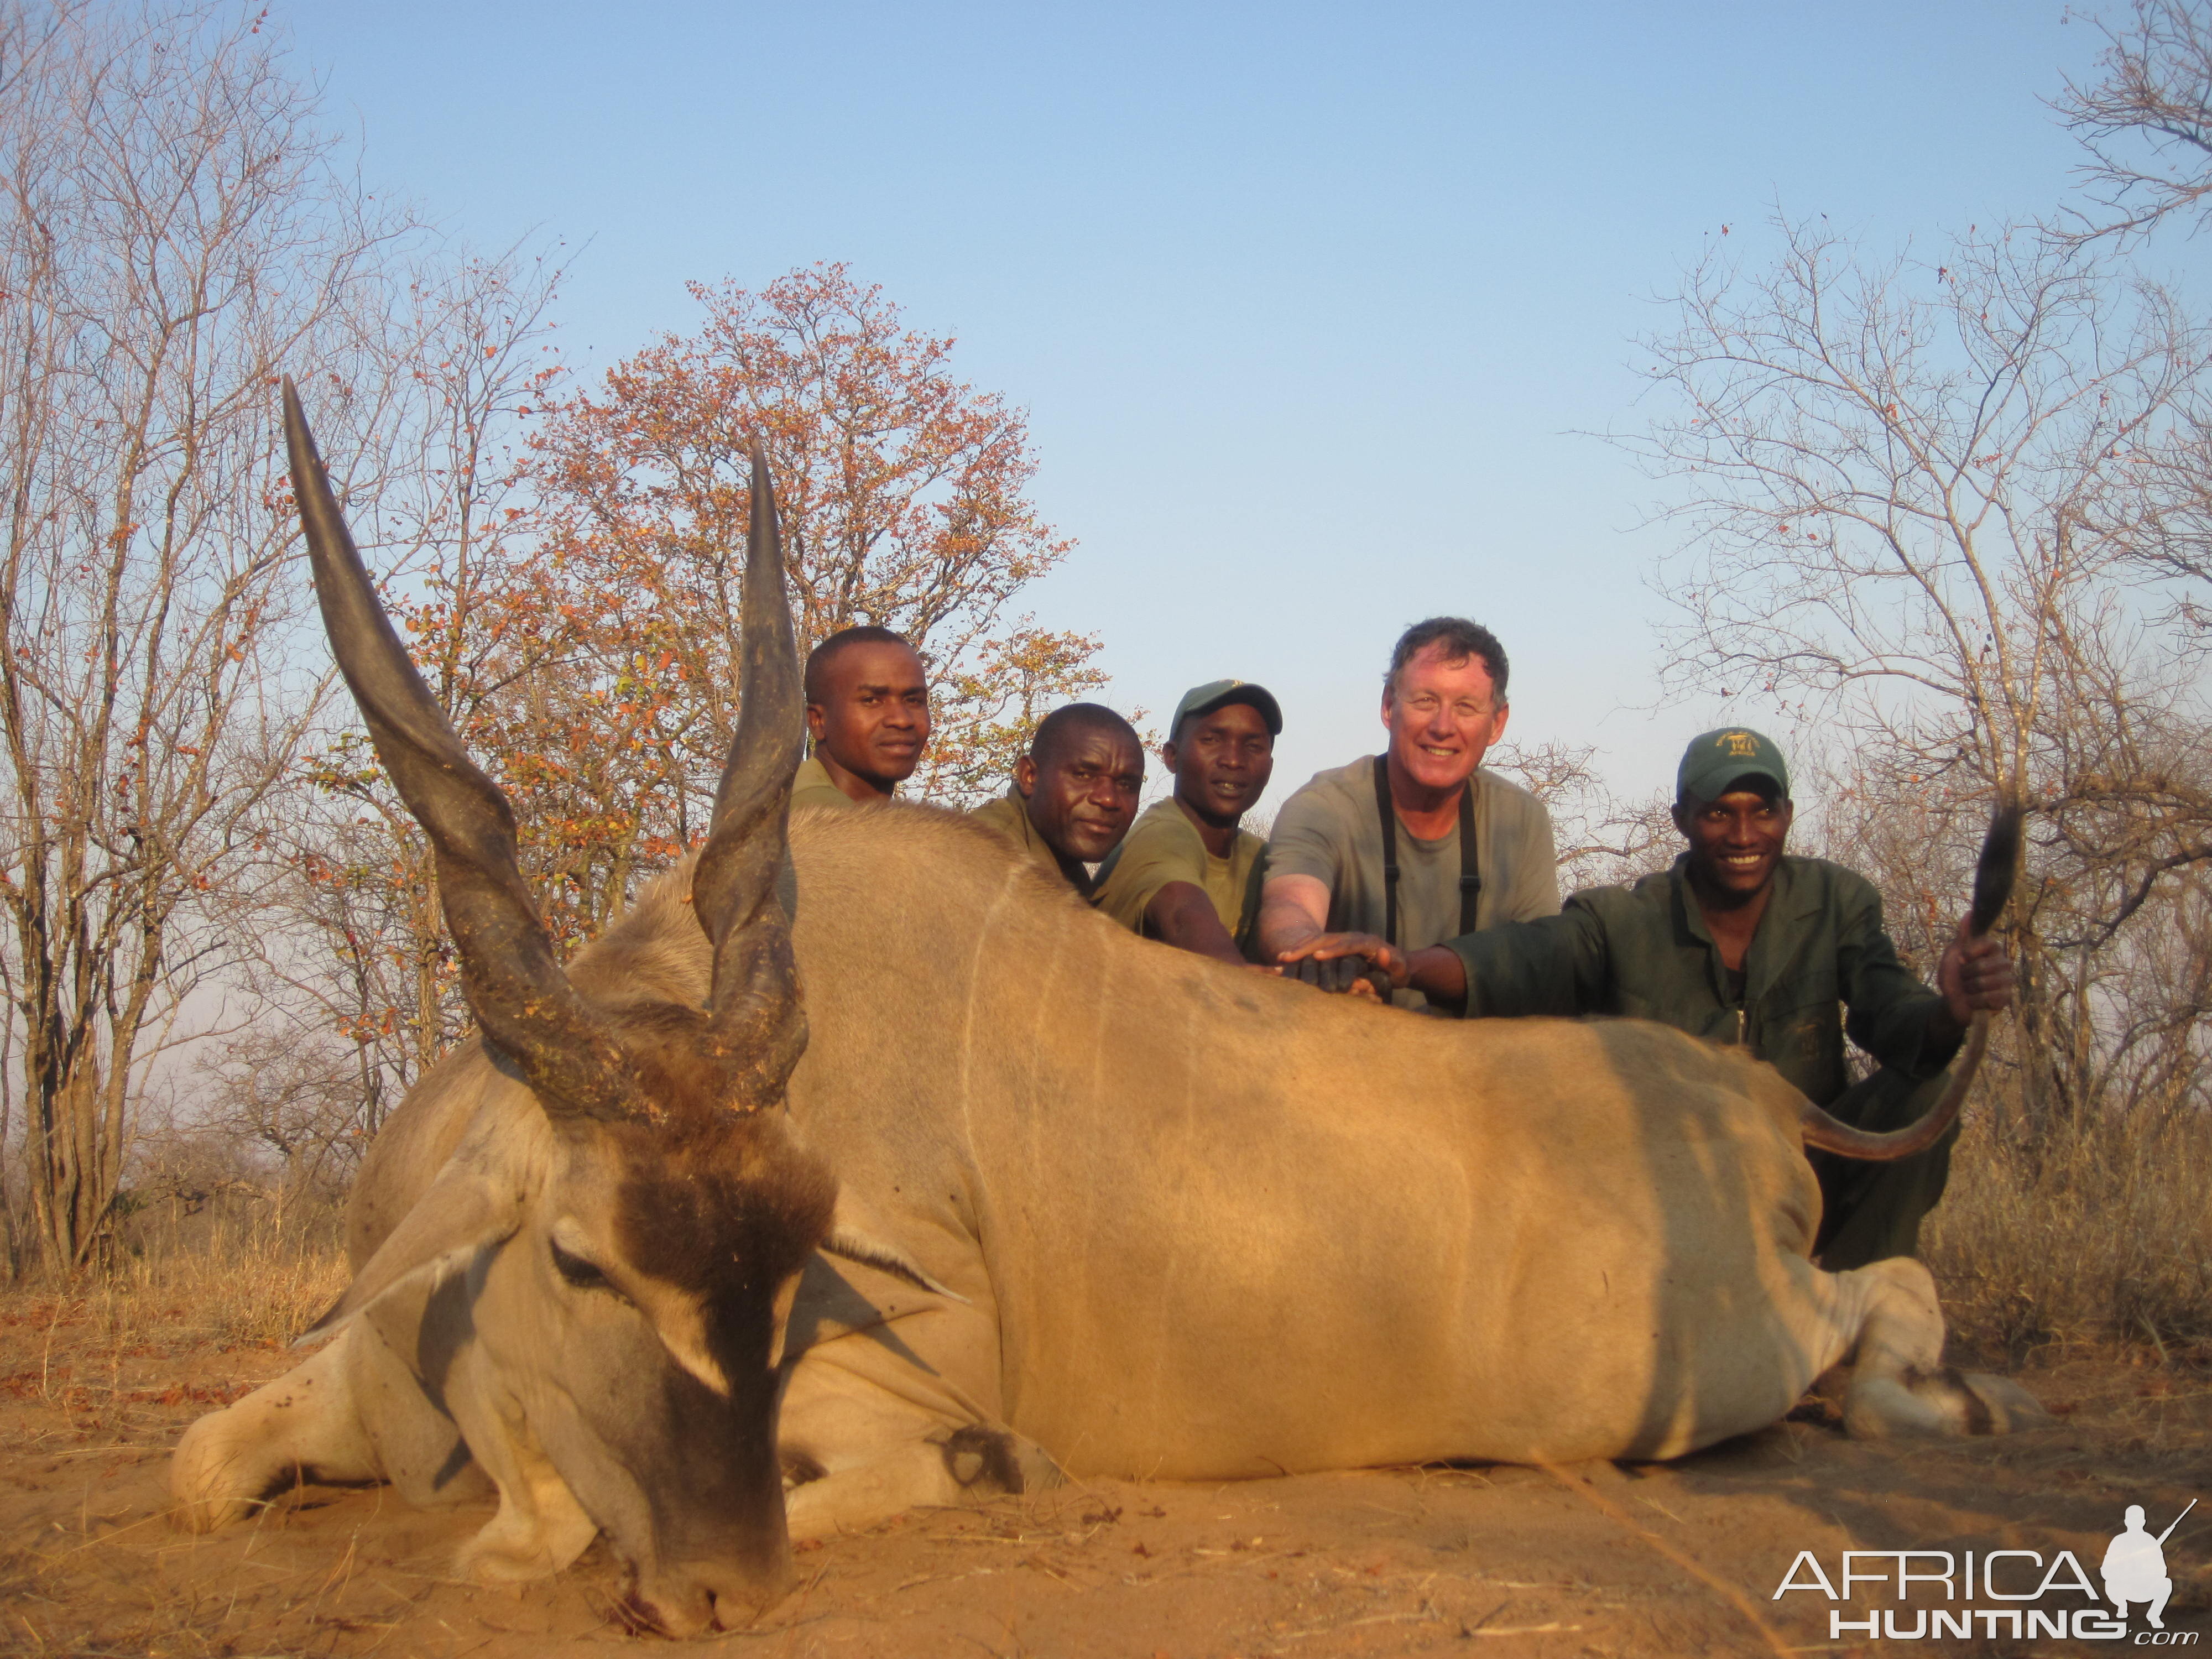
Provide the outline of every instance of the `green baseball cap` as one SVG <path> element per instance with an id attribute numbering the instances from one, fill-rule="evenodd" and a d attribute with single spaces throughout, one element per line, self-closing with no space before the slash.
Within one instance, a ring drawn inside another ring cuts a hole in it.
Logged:
<path id="1" fill-rule="evenodd" d="M 1186 716 L 1206 714 L 1231 703 L 1243 703 L 1258 711 L 1272 736 L 1280 734 L 1284 724 L 1278 701 L 1264 687 L 1236 679 L 1222 679 L 1199 685 L 1186 692 L 1176 708 L 1170 725 L 1169 740 L 1172 741 Z"/>
<path id="2" fill-rule="evenodd" d="M 1705 732 L 1690 741 L 1678 767 L 1676 797 L 1694 796 L 1704 802 L 1716 800 L 1740 780 L 1761 779 L 1770 781 L 1783 799 L 1789 799 L 1790 789 L 1787 765 L 1778 745 L 1762 734 L 1741 726 L 1728 726 Z"/>

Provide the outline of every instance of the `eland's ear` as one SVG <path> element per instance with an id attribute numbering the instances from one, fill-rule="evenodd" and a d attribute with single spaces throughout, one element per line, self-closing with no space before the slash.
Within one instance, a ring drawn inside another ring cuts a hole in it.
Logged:
<path id="1" fill-rule="evenodd" d="M 910 1256 L 886 1240 L 872 1212 L 844 1185 L 841 1184 L 829 1235 L 818 1248 L 821 1251 L 891 1275 L 920 1288 L 965 1304 L 969 1300 L 931 1277 Z"/>
<path id="2" fill-rule="evenodd" d="M 398 1285 L 428 1273 L 439 1281 L 458 1269 L 477 1249 L 509 1237 L 520 1224 L 520 1201 L 512 1188 L 466 1164 L 456 1160 L 432 1184 L 356 1275 L 336 1304 L 295 1340 L 296 1346 L 326 1339 Z"/>

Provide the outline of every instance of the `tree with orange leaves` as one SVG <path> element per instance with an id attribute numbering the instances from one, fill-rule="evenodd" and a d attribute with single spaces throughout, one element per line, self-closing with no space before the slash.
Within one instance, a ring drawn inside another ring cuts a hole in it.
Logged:
<path id="1" fill-rule="evenodd" d="M 1042 522 L 1025 493 L 1036 470 L 1024 411 L 952 377 L 952 340 L 903 328 L 898 307 L 836 263 L 795 270 L 758 290 L 693 284 L 707 317 L 689 338 L 670 335 L 613 368 L 600 389 L 567 402 L 536 438 L 538 483 L 549 525 L 549 551 L 569 587 L 610 611 L 595 636 L 606 675 L 629 674 L 640 682 L 632 710 L 658 701 L 654 737 L 680 754 L 697 792 L 710 789 L 734 723 L 737 568 L 749 506 L 744 458 L 748 437 L 760 435 L 774 467 L 803 649 L 839 628 L 861 623 L 896 629 L 913 641 L 932 669 L 936 733 L 913 787 L 930 798 L 969 801 L 1000 788 L 1034 722 L 1051 706 L 1101 685 L 1094 636 L 1045 630 L 1009 608 L 1022 586 L 1054 567 L 1073 545 Z"/>
<path id="2" fill-rule="evenodd" d="M 795 272 L 760 292 L 694 288 L 709 318 L 692 339 L 669 338 L 617 367 L 598 392 L 558 398 L 558 369 L 542 364 L 539 337 L 558 272 L 503 267 L 463 305 L 431 306 L 416 358 L 428 453 L 410 471 L 433 484 L 420 503 L 363 518 L 364 545 L 386 576 L 386 598 L 435 696 L 515 805 L 523 861 L 555 937 L 571 948 L 604 929 L 638 884 L 702 836 L 734 722 L 737 574 L 749 512 L 744 444 L 757 429 L 771 451 L 804 641 L 859 621 L 896 628 L 913 639 L 933 667 L 936 738 L 916 781 L 921 793 L 959 801 L 999 789 L 1045 710 L 1097 684 L 1094 640 L 1006 617 L 1012 595 L 1070 548 L 1042 523 L 1023 494 L 1035 470 L 1022 413 L 950 376 L 950 342 L 902 330 L 896 308 L 833 265 Z M 295 916 L 326 943 L 340 971 L 313 995 L 358 1054 L 367 1127 L 466 1028 L 426 848 L 355 729 L 319 751 L 307 774 L 321 805 L 297 823 Z M 540 422 L 528 454 L 510 465 L 496 441 L 516 416 Z"/>

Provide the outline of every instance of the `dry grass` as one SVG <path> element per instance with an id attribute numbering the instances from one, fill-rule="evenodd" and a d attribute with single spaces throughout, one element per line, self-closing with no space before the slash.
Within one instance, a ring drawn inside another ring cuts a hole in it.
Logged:
<path id="1" fill-rule="evenodd" d="M 263 1230 L 249 1228 L 234 1236 L 216 1229 L 205 1249 L 144 1255 L 118 1266 L 100 1293 L 129 1303 L 184 1307 L 185 1327 L 217 1341 L 290 1341 L 329 1309 L 349 1281 L 349 1268 L 334 1241 L 275 1237 Z"/>
<path id="2" fill-rule="evenodd" d="M 259 1346 L 290 1342 L 333 1304 L 349 1279 L 349 1268 L 329 1227 L 280 1231 L 250 1215 L 216 1218 L 187 1238 L 167 1228 L 143 1238 L 106 1270 L 62 1281 L 35 1275 L 18 1287 L 24 1297 L 93 1320 L 112 1341 L 132 1342 L 140 1330 L 160 1327 L 165 1334 L 224 1346 Z"/>
<path id="3" fill-rule="evenodd" d="M 1954 1330 L 1966 1346 L 2019 1359 L 2038 1348 L 2140 1347 L 2166 1361 L 2212 1359 L 2212 1131 L 2199 1114 L 2183 1112 L 2160 1124 L 2127 1115 L 2108 1115 L 2087 1132 L 2033 1142 L 2008 1133 L 2001 1114 L 1973 1115 L 1953 1161 L 1949 1190 L 1923 1231 L 1923 1253 L 1942 1288 Z"/>

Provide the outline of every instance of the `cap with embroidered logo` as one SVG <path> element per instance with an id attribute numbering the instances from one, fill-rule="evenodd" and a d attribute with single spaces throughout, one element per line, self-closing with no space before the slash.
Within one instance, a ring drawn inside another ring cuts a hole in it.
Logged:
<path id="1" fill-rule="evenodd" d="M 1678 769 L 1676 799 L 1692 796 L 1705 801 L 1717 800 L 1740 781 L 1769 781 L 1783 799 L 1790 798 L 1790 787 L 1787 767 L 1779 747 L 1764 735 L 1742 726 L 1729 726 L 1702 733 L 1687 744 Z"/>
<path id="2" fill-rule="evenodd" d="M 1186 692 L 1176 708 L 1169 728 L 1169 741 L 1175 741 L 1185 717 L 1210 714 L 1224 706 L 1242 702 L 1253 708 L 1261 716 L 1271 736 L 1280 734 L 1284 725 L 1279 706 L 1273 695 L 1261 686 L 1236 679 L 1224 679 L 1201 684 Z"/>

